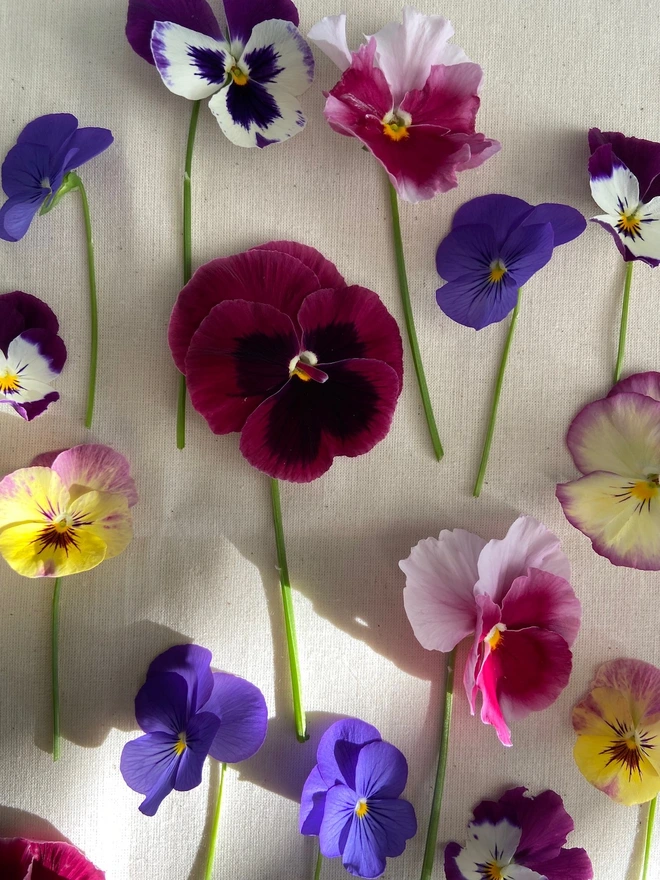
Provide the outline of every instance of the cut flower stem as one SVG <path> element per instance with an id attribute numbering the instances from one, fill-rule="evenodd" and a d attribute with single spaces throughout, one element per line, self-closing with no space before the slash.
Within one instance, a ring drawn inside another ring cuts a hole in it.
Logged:
<path id="1" fill-rule="evenodd" d="M 657 804 L 657 795 L 649 804 L 646 827 L 644 853 L 641 880 L 647 880 L 647 876 L 650 859 L 651 846 L 653 829 Z M 631 262 L 628 266 L 632 266 Z"/>
<path id="2" fill-rule="evenodd" d="M 439 462 L 444 454 L 429 396 L 428 388 L 417 337 L 412 310 L 405 261 L 401 231 L 397 193 L 392 184 L 388 182 L 391 206 L 393 236 L 396 260 L 398 279 L 408 338 L 422 402 L 431 440 L 436 457 Z"/>
<path id="3" fill-rule="evenodd" d="M 630 293 L 633 267 L 634 263 L 631 261 L 626 264 L 626 270 L 622 308 L 617 357 L 614 374 L 614 383 L 616 384 L 620 379 L 623 366 L 627 332 L 628 317 Z"/>
<path id="4" fill-rule="evenodd" d="M 282 595 L 293 702 L 296 735 L 299 742 L 303 743 L 309 738 L 307 734 L 305 712 L 303 707 L 301 681 L 292 593 L 290 582 L 284 537 L 281 509 L 279 485 L 278 480 L 271 478 L 271 500 L 276 542 L 279 577 Z"/>
<path id="5" fill-rule="evenodd" d="M 316 863 L 314 875 L 314 880 L 320 880 L 321 872 L 322 869 L 323 857 L 319 847 Z"/>
<path id="6" fill-rule="evenodd" d="M 473 497 L 479 497 L 482 490 L 495 428 L 500 398 L 509 354 L 518 318 L 522 288 L 518 292 L 518 296 L 511 320 L 499 368 L 491 411 L 486 437 L 483 450 L 478 474 L 473 492 Z"/>
<path id="7" fill-rule="evenodd" d="M 53 762 L 60 759 L 60 724 L 59 701 L 59 633 L 61 578 L 56 578 L 54 582 L 52 605 L 52 637 L 51 641 L 52 685 L 52 708 L 53 730 Z"/>
<path id="8" fill-rule="evenodd" d="M 444 709 L 439 748 L 437 769 L 423 861 L 421 876 L 420 880 L 430 880 L 432 875 L 437 844 L 438 830 L 445 780 L 452 710 L 456 653 L 456 647 L 447 656 L 445 678 L 445 692 Z"/>
<path id="9" fill-rule="evenodd" d="M 212 825 L 207 859 L 204 880 L 210 880 L 213 876 L 214 864 L 217 847 L 221 814 L 221 810 L 225 775 L 227 766 L 227 763 L 221 763 L 218 790 Z"/>
<path id="10" fill-rule="evenodd" d="M 192 202 L 191 179 L 193 154 L 201 101 L 195 101 L 193 105 L 188 135 L 183 184 L 183 281 L 185 286 L 192 276 Z M 187 393 L 185 376 L 181 374 L 179 382 L 177 413 L 177 448 L 182 450 L 185 446 L 186 424 L 186 405 Z"/>

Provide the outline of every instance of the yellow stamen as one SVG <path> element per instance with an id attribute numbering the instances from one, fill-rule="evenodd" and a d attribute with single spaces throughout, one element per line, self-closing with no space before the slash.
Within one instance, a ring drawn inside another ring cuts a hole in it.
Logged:
<path id="1" fill-rule="evenodd" d="M 633 212 L 628 213 L 622 212 L 619 215 L 619 219 L 616 225 L 617 230 L 624 235 L 633 239 L 641 237 L 641 220 L 637 208 Z"/>
<path id="2" fill-rule="evenodd" d="M 361 798 L 356 805 L 355 812 L 358 818 L 362 818 L 369 812 L 368 805 L 366 798 Z"/>
<path id="3" fill-rule="evenodd" d="M 501 260 L 497 259 L 491 264 L 488 278 L 490 282 L 495 283 L 499 282 L 507 273 L 507 269 Z"/>
<path id="4" fill-rule="evenodd" d="M 179 756 L 183 754 L 187 747 L 186 734 L 184 731 L 179 734 L 179 738 L 174 747 L 175 755 Z"/>
<path id="5" fill-rule="evenodd" d="M 500 866 L 493 862 L 485 866 L 484 880 L 503 880 L 503 875 Z"/>
<path id="6" fill-rule="evenodd" d="M 247 74 L 239 68 L 235 66 L 230 70 L 230 74 L 234 83 L 239 86 L 243 86 L 247 84 L 249 78 Z"/>
<path id="7" fill-rule="evenodd" d="M 0 393 L 14 393 L 20 390 L 20 381 L 18 375 L 7 371 L 4 375 L 0 375 Z"/>
<path id="8" fill-rule="evenodd" d="M 506 630 L 506 625 L 500 623 L 495 625 L 485 638 L 486 643 L 489 645 L 492 652 L 496 649 L 502 640 L 503 636 L 503 631 Z"/>
<path id="9" fill-rule="evenodd" d="M 310 381 L 311 377 L 300 369 L 296 368 L 290 374 L 292 377 L 295 376 L 305 382 Z"/>
<path id="10" fill-rule="evenodd" d="M 660 490 L 657 480 L 650 479 L 647 481 L 639 481 L 633 484 L 633 485 L 629 490 L 631 496 L 644 503 L 656 497 L 656 496 Z"/>
<path id="11" fill-rule="evenodd" d="M 383 123 L 383 133 L 391 139 L 396 142 L 400 141 L 409 137 L 409 132 L 407 126 L 400 122 L 394 120 L 391 122 Z"/>

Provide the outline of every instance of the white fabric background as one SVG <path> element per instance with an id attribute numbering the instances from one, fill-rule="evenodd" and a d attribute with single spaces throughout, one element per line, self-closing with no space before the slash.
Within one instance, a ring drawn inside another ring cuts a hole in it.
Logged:
<path id="1" fill-rule="evenodd" d="M 642 812 L 612 803 L 583 780 L 573 763 L 570 712 L 600 662 L 626 654 L 660 664 L 656 600 L 660 575 L 613 567 L 566 521 L 554 496 L 554 484 L 576 475 L 562 438 L 574 413 L 586 402 L 607 392 L 613 368 L 624 267 L 610 237 L 593 223 L 579 240 L 562 248 L 526 288 L 485 489 L 479 501 L 470 497 L 507 322 L 477 333 L 446 320 L 435 304 L 434 251 L 458 205 L 476 195 L 499 190 L 531 201 L 566 201 L 589 215 L 595 211 L 588 189 L 586 130 L 593 125 L 659 140 L 660 121 L 655 70 L 660 38 L 654 0 L 444 1 L 420 0 L 420 8 L 452 19 L 457 41 L 486 71 L 478 129 L 502 141 L 503 151 L 480 169 L 463 175 L 458 190 L 401 210 L 411 288 L 423 356 L 446 456 L 440 465 L 433 459 L 409 358 L 405 386 L 390 435 L 369 456 L 337 460 L 327 476 L 308 486 L 284 485 L 283 508 L 312 741 L 299 746 L 293 732 L 267 480 L 240 458 L 236 436 L 213 437 L 202 418 L 190 412 L 186 452 L 175 450 L 176 373 L 166 344 L 166 326 L 181 277 L 180 189 L 190 104 L 166 91 L 154 69 L 133 54 L 124 38 L 125 0 L 23 0 L 0 8 L 0 43 L 4 67 L 0 152 L 5 153 L 27 120 L 47 112 L 72 111 L 83 125 L 107 125 L 117 137 L 112 149 L 82 170 L 95 221 L 102 339 L 96 417 L 91 433 L 82 424 L 88 360 L 88 308 L 81 210 L 75 194 L 32 228 L 22 243 L 1 245 L 2 291 L 21 289 L 45 299 L 58 313 L 70 358 L 58 386 L 63 399 L 36 423 L 2 420 L 0 474 L 26 465 L 37 452 L 92 441 L 106 442 L 130 457 L 139 489 L 135 540 L 122 556 L 64 583 L 62 609 L 61 673 L 63 756 L 55 767 L 50 758 L 50 582 L 26 580 L 1 567 L 0 710 L 0 832 L 38 836 L 60 833 L 79 845 L 114 880 L 201 878 L 209 804 L 209 770 L 197 791 L 169 796 L 153 820 L 138 813 L 139 796 L 127 789 L 117 769 L 122 745 L 137 733 L 131 704 L 151 658 L 174 642 L 191 639 L 212 649 L 216 666 L 249 678 L 265 692 L 271 717 L 268 741 L 257 757 L 228 773 L 215 877 L 251 880 L 305 880 L 313 875 L 316 843 L 297 834 L 297 799 L 321 732 L 340 713 L 367 719 L 406 754 L 411 770 L 406 794 L 417 810 L 420 832 L 401 859 L 390 861 L 386 876 L 408 880 L 419 875 L 436 760 L 443 661 L 417 645 L 404 615 L 398 562 L 419 539 L 456 526 L 501 538 L 520 511 L 537 516 L 559 535 L 574 566 L 573 582 L 585 610 L 571 683 L 554 707 L 515 726 L 513 749 L 503 749 L 492 730 L 471 717 L 458 685 L 435 877 L 442 878 L 442 843 L 463 837 L 472 804 L 513 784 L 558 790 L 577 825 L 570 844 L 588 848 L 598 880 L 636 879 L 631 855 Z M 348 281 L 374 288 L 400 320 L 384 175 L 356 141 L 335 135 L 322 119 L 322 90 L 336 83 L 336 69 L 319 55 L 316 82 L 302 100 L 310 124 L 294 141 L 262 151 L 237 149 L 223 138 L 207 108 L 201 113 L 194 167 L 194 264 L 269 240 L 286 237 L 314 245 L 335 262 Z M 638 263 L 634 275 L 626 372 L 659 368 L 658 273 Z M 352 42 L 399 16 L 396 0 L 345 0 Z M 301 30 L 341 8 L 309 0 L 301 4 Z M 339 861 L 324 865 L 323 880 L 345 876 Z M 660 825 L 649 877 L 660 876 Z"/>

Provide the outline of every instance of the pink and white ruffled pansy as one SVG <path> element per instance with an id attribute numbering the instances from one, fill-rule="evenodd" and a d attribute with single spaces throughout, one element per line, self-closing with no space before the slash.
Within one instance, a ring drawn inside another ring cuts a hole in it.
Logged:
<path id="1" fill-rule="evenodd" d="M 566 442 L 575 464 L 584 476 L 556 487 L 556 494 L 570 523 L 591 539 L 593 549 L 616 565 L 646 570 L 660 570 L 660 372 L 648 372 L 634 375 L 617 383 L 606 397 L 585 406 L 574 419 L 568 431 Z"/>
<path id="2" fill-rule="evenodd" d="M 403 9 L 403 23 L 389 23 L 352 54 L 347 46 L 345 15 L 326 17 L 312 28 L 308 36 L 342 71 L 342 78 L 326 96 L 325 115 L 332 129 L 343 135 L 358 138 L 381 163 L 401 198 L 412 203 L 427 199 L 457 186 L 457 173 L 480 165 L 501 148 L 499 143 L 476 132 L 475 121 L 480 102 L 478 95 L 483 75 L 481 67 L 469 60 L 461 48 L 449 42 L 454 32 L 450 22 L 438 15 L 427 16 L 408 6 Z"/>
<path id="3" fill-rule="evenodd" d="M 625 261 L 640 260 L 652 266 L 660 265 L 660 143 L 626 136 L 618 132 L 602 132 L 596 128 L 589 130 L 588 138 L 591 155 L 588 166 L 592 196 L 604 213 L 591 218 L 611 233 Z"/>
<path id="4" fill-rule="evenodd" d="M 511 746 L 510 724 L 551 705 L 567 685 L 572 667 L 571 647 L 580 627 L 581 606 L 570 584 L 570 566 L 557 537 L 533 517 L 521 516 L 513 523 L 504 539 L 486 541 L 479 536 L 460 529 L 442 531 L 438 538 L 426 538 L 412 548 L 410 556 L 398 564 L 406 576 L 404 606 L 417 640 L 427 649 L 450 652 L 466 637 L 474 637 L 464 672 L 464 684 L 472 714 L 475 714 L 478 694 L 482 696 L 481 721 L 494 726 L 502 744 Z"/>

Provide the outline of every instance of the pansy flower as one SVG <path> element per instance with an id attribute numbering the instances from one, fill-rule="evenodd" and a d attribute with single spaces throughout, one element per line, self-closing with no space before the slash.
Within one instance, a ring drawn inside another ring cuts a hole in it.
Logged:
<path id="1" fill-rule="evenodd" d="M 660 373 L 648 372 L 631 376 L 615 385 L 607 397 L 587 405 L 575 417 L 568 431 L 566 442 L 576 466 L 584 476 L 556 487 L 556 494 L 570 523 L 590 538 L 595 551 L 617 565 L 646 570 L 660 570 Z"/>
<path id="2" fill-rule="evenodd" d="M 352 875 L 365 878 L 380 877 L 385 870 L 387 858 L 399 856 L 405 850 L 406 842 L 416 834 L 417 824 L 412 804 L 400 797 L 405 787 L 408 774 L 407 763 L 402 753 L 392 745 L 383 741 L 376 727 L 356 719 L 344 719 L 331 725 L 320 740 L 317 752 L 317 763 L 306 781 L 302 792 L 299 825 L 302 834 L 318 836 L 321 854 L 327 858 L 341 858 L 345 868 Z"/>
<path id="3" fill-rule="evenodd" d="M 77 848 L 66 842 L 58 841 L 39 842 L 21 838 L 0 839 L 0 874 L 4 880 L 104 880 L 105 874 L 93 865 Z"/>
<path id="4" fill-rule="evenodd" d="M 60 373 L 66 360 L 67 352 L 63 341 L 58 335 L 59 326 L 56 316 L 46 304 L 34 296 L 18 291 L 0 295 L 0 411 L 15 414 L 29 421 L 43 413 L 49 405 L 59 399 L 59 394 L 52 389 L 51 383 Z"/>
<path id="5" fill-rule="evenodd" d="M 584 231 L 586 222 L 581 214 L 569 206 L 549 203 L 533 206 L 520 199 L 498 193 L 472 199 L 461 206 L 454 216 L 451 230 L 439 245 L 436 257 L 437 272 L 446 282 L 436 293 L 437 302 L 444 313 L 454 321 L 477 330 L 502 320 L 513 310 L 512 317 L 500 365 L 487 433 L 474 492 L 475 497 L 480 495 L 486 471 L 507 361 L 519 312 L 521 287 L 540 269 L 548 263 L 556 246 L 572 241 Z"/>
<path id="6" fill-rule="evenodd" d="M 445 850 L 445 872 L 447 880 L 546 880 L 591 880 L 594 876 L 591 861 L 583 848 L 565 848 L 567 837 L 574 829 L 574 822 L 565 809 L 561 797 L 552 790 L 547 790 L 534 797 L 527 795 L 527 789 L 520 787 L 506 791 L 498 801 L 483 801 L 474 808 L 472 821 L 468 825 L 467 842 L 462 846 L 456 842 L 449 843 Z"/>

